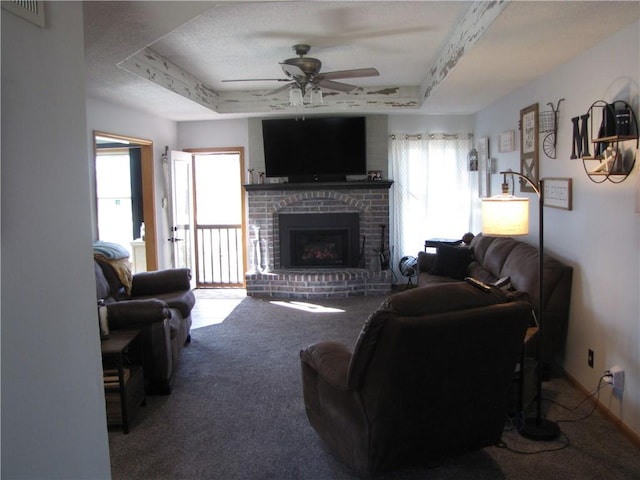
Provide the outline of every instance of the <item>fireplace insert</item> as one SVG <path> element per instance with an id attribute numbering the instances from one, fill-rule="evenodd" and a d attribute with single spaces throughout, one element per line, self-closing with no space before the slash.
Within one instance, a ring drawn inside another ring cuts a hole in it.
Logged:
<path id="1" fill-rule="evenodd" d="M 359 217 L 357 213 L 330 213 L 328 214 L 282 214 L 279 218 L 280 252 L 280 264 L 282 268 L 301 267 L 326 268 L 339 267 L 357 267 L 359 262 Z"/>

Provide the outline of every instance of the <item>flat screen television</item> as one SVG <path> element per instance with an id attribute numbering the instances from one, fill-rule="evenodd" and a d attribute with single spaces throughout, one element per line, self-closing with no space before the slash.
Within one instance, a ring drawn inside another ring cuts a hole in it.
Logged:
<path id="1" fill-rule="evenodd" d="M 366 160 L 366 132 L 365 117 L 308 117 L 304 119 L 266 119 L 262 121 L 265 162 L 265 173 L 267 177 L 288 177 L 289 182 L 344 181 L 347 175 L 363 175 L 367 173 Z"/>

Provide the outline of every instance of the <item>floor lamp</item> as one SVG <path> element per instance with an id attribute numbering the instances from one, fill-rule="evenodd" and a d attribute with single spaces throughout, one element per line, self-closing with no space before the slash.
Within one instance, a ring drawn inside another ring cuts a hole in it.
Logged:
<path id="1" fill-rule="evenodd" d="M 544 289 L 544 263 L 543 254 L 544 250 L 543 219 L 544 189 L 543 180 L 539 180 L 537 183 L 521 173 L 509 171 L 499 172 L 503 175 L 502 194 L 482 199 L 482 214 L 483 234 L 493 236 L 508 236 L 527 235 L 529 224 L 529 198 L 516 197 L 508 194 L 507 175 L 516 176 L 530 184 L 533 189 L 538 196 L 539 216 L 539 263 L 538 267 L 539 281 L 537 353 L 538 360 L 537 377 L 537 402 L 536 416 L 532 418 L 526 418 L 524 425 L 519 431 L 522 436 L 535 440 L 552 440 L 560 436 L 560 429 L 556 423 L 542 417 L 542 383 L 543 377 L 542 366 L 544 315 L 543 293 Z M 524 375 L 524 365 L 521 365 L 521 375 Z"/>

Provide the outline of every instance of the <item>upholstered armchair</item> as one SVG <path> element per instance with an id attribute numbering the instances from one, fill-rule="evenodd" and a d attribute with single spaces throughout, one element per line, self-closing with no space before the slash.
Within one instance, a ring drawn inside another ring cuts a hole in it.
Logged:
<path id="1" fill-rule="evenodd" d="M 510 301 L 499 288 L 484 292 L 464 282 L 457 282 L 410 290 L 392 296 L 365 322 L 353 351 L 345 345 L 330 341 L 314 344 L 300 351 L 304 401 L 309 421 L 330 451 L 358 474 L 368 476 L 384 470 L 420 464 L 479 449 L 499 442 L 507 414 L 507 392 L 522 351 L 524 338 L 533 305 L 525 301 Z"/>
<path id="2" fill-rule="evenodd" d="M 136 329 L 141 331 L 143 347 L 143 364 L 147 393 L 156 394 L 170 394 L 173 375 L 182 348 L 190 341 L 191 311 L 195 304 L 195 298 L 190 285 L 191 274 L 189 269 L 171 269 L 149 272 L 144 272 L 133 275 L 119 273 L 117 264 L 94 257 L 97 300 L 106 306 L 108 330 Z"/>

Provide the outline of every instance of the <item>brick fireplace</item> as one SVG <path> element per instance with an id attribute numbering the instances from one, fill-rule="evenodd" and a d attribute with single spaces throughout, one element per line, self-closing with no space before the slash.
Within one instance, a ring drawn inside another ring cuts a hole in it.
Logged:
<path id="1" fill-rule="evenodd" d="M 389 245 L 389 195 L 390 181 L 361 181 L 353 182 L 245 185 L 248 200 L 249 258 L 246 280 L 247 296 L 259 295 L 286 298 L 323 298 L 386 294 L 391 290 L 392 275 L 390 270 L 381 270 L 378 253 L 383 245 L 386 250 Z M 261 245 L 259 257 L 255 256 L 254 245 Z M 305 258 L 299 259 L 282 258 L 292 254 Z"/>

